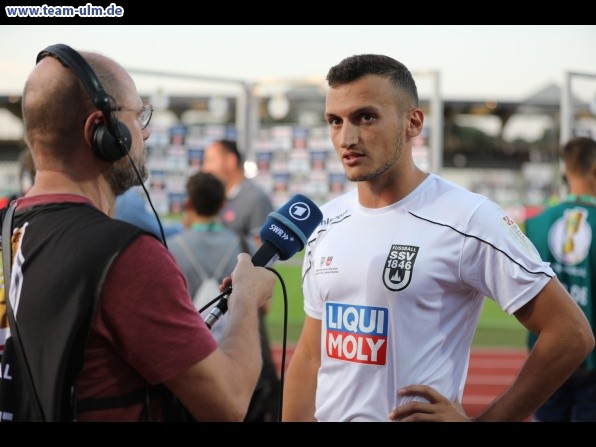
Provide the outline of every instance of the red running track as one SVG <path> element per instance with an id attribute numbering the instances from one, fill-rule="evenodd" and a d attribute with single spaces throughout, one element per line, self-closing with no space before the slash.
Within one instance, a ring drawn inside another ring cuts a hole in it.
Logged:
<path id="1" fill-rule="evenodd" d="M 462 403 L 466 412 L 470 416 L 477 416 L 496 396 L 500 394 L 512 383 L 526 358 L 528 354 L 526 350 L 500 349 L 472 349 L 468 373 Z"/>
<path id="2" fill-rule="evenodd" d="M 527 356 L 527 351 L 522 349 L 479 348 L 472 350 L 466 383 L 462 403 L 467 415 L 473 417 L 478 416 L 483 409 L 498 395 L 504 391 L 513 381 Z M 282 352 L 281 346 L 274 346 L 272 351 L 279 375 L 281 370 Z M 286 348 L 286 369 L 293 352 L 294 346 Z"/>

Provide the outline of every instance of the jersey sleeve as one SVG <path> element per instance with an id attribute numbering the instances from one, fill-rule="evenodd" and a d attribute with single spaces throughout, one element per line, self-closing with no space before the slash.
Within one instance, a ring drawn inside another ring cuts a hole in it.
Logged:
<path id="1" fill-rule="evenodd" d="M 538 252 L 533 244 L 524 234 L 514 220 L 510 218 L 504 210 L 494 202 L 487 200 L 481 204 L 470 220 L 463 244 L 461 263 L 462 280 L 473 288 L 480 291 L 497 302 L 506 313 L 512 314 L 536 296 L 555 274 L 547 262 L 542 261 Z"/>

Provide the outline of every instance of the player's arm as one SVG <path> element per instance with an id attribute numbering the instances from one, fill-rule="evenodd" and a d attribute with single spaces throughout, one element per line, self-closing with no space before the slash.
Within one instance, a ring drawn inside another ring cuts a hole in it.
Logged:
<path id="1" fill-rule="evenodd" d="M 476 420 L 481 421 L 523 421 L 539 407 L 568 377 L 594 348 L 594 337 L 586 317 L 557 279 L 553 277 L 534 299 L 518 310 L 514 315 L 526 328 L 538 334 L 538 340 L 512 385 L 492 402 Z M 418 395 L 426 398 L 429 403 L 412 401 L 393 410 L 389 416 L 390 420 L 413 421 L 459 421 L 466 420 L 460 405 L 449 401 L 434 389 L 423 385 L 414 385 L 398 390 L 403 395 Z"/>
<path id="2" fill-rule="evenodd" d="M 315 411 L 315 398 L 317 383 L 317 375 L 320 364 L 321 338 L 321 321 L 306 315 L 302 332 L 293 355 L 289 364 L 285 379 L 283 407 L 282 412 L 282 421 L 305 422 L 315 421 L 314 415 Z"/>
<path id="3" fill-rule="evenodd" d="M 265 268 L 253 266 L 248 254 L 239 254 L 239 261 L 232 275 L 234 287 L 229 299 L 228 319 L 224 336 L 218 349 L 182 373 L 165 383 L 198 421 L 242 421 L 245 416 L 262 367 L 262 359 L 259 329 L 258 308 L 272 296 L 275 279 L 274 274 Z"/>
<path id="4" fill-rule="evenodd" d="M 527 329 L 537 334 L 538 339 L 513 384 L 491 404 L 487 408 L 479 417 L 479 421 L 521 421 L 528 417 L 553 394 L 594 348 L 594 336 L 586 317 L 561 284 L 557 278 L 552 278 L 534 299 L 518 310 L 514 315 Z"/>

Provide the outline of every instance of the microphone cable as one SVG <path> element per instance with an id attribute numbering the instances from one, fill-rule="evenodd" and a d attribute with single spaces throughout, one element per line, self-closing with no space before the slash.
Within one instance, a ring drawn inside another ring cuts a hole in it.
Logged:
<path id="1" fill-rule="evenodd" d="M 123 142 L 123 138 L 117 126 L 110 126 L 116 134 L 115 136 L 120 148 L 125 154 L 129 160 L 131 165 L 144 192 L 149 204 L 158 224 L 163 245 L 168 248 L 164 229 L 158 214 L 154 206 L 149 193 L 140 174 L 140 173 L 130 154 L 130 151 L 126 150 Z M 112 109 L 111 114 L 111 118 L 117 121 L 117 118 Z M 114 98 L 112 96 L 108 95 L 110 99 L 116 103 Z"/>
<path id="2" fill-rule="evenodd" d="M 280 369 L 280 378 L 279 403 L 276 423 L 277 422 L 281 422 L 283 405 L 283 394 L 285 378 L 285 370 L 287 346 L 288 309 L 288 302 L 286 285 L 280 273 L 272 267 L 263 267 L 274 273 L 278 278 L 280 282 L 284 304 L 283 311 L 283 323 L 282 327 L 283 331 L 282 340 L 282 355 Z M 199 314 L 200 314 L 206 310 L 213 304 L 225 296 L 231 294 L 232 290 L 231 286 L 226 289 L 226 290 L 203 306 L 203 307 L 198 310 Z"/>
<path id="3" fill-rule="evenodd" d="M 283 323 L 282 328 L 283 328 L 282 343 L 282 356 L 280 368 L 280 380 L 279 405 L 277 418 L 277 422 L 281 422 L 282 418 L 283 402 L 283 394 L 285 378 L 285 369 L 287 345 L 288 308 L 288 303 L 286 286 L 280 273 L 271 267 L 264 267 L 276 274 L 280 281 L 284 303 Z"/>
<path id="4" fill-rule="evenodd" d="M 141 184 L 141 186 L 145 194 L 149 204 L 155 217 L 158 224 L 160 230 L 160 234 L 163 244 L 167 250 L 168 247 L 166 240 L 165 232 L 160 218 L 153 204 L 148 191 L 143 181 L 142 180 L 137 168 L 129 154 L 128 156 Z"/>
<path id="5" fill-rule="evenodd" d="M 158 214 L 153 204 L 149 193 L 133 160 L 129 153 L 126 153 L 134 170 L 147 199 L 150 206 L 158 224 L 163 245 L 168 248 L 166 240 L 165 232 Z"/>

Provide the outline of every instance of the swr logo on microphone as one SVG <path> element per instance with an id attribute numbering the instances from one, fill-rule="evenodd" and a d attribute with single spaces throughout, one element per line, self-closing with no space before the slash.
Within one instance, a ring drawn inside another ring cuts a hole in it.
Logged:
<path id="1" fill-rule="evenodd" d="M 326 352 L 329 357 L 350 362 L 380 365 L 386 365 L 388 314 L 387 308 L 350 305 L 328 302 L 326 306 Z"/>
<path id="2" fill-rule="evenodd" d="M 303 202 L 296 202 L 290 207 L 289 212 L 290 215 L 293 219 L 301 221 L 308 219 L 310 215 L 310 207 Z"/>
<path id="3" fill-rule="evenodd" d="M 295 239 L 294 238 L 290 236 L 281 228 L 274 224 L 269 225 L 269 230 L 273 233 L 277 235 L 282 239 L 285 240 L 289 240 L 293 241 Z"/>

